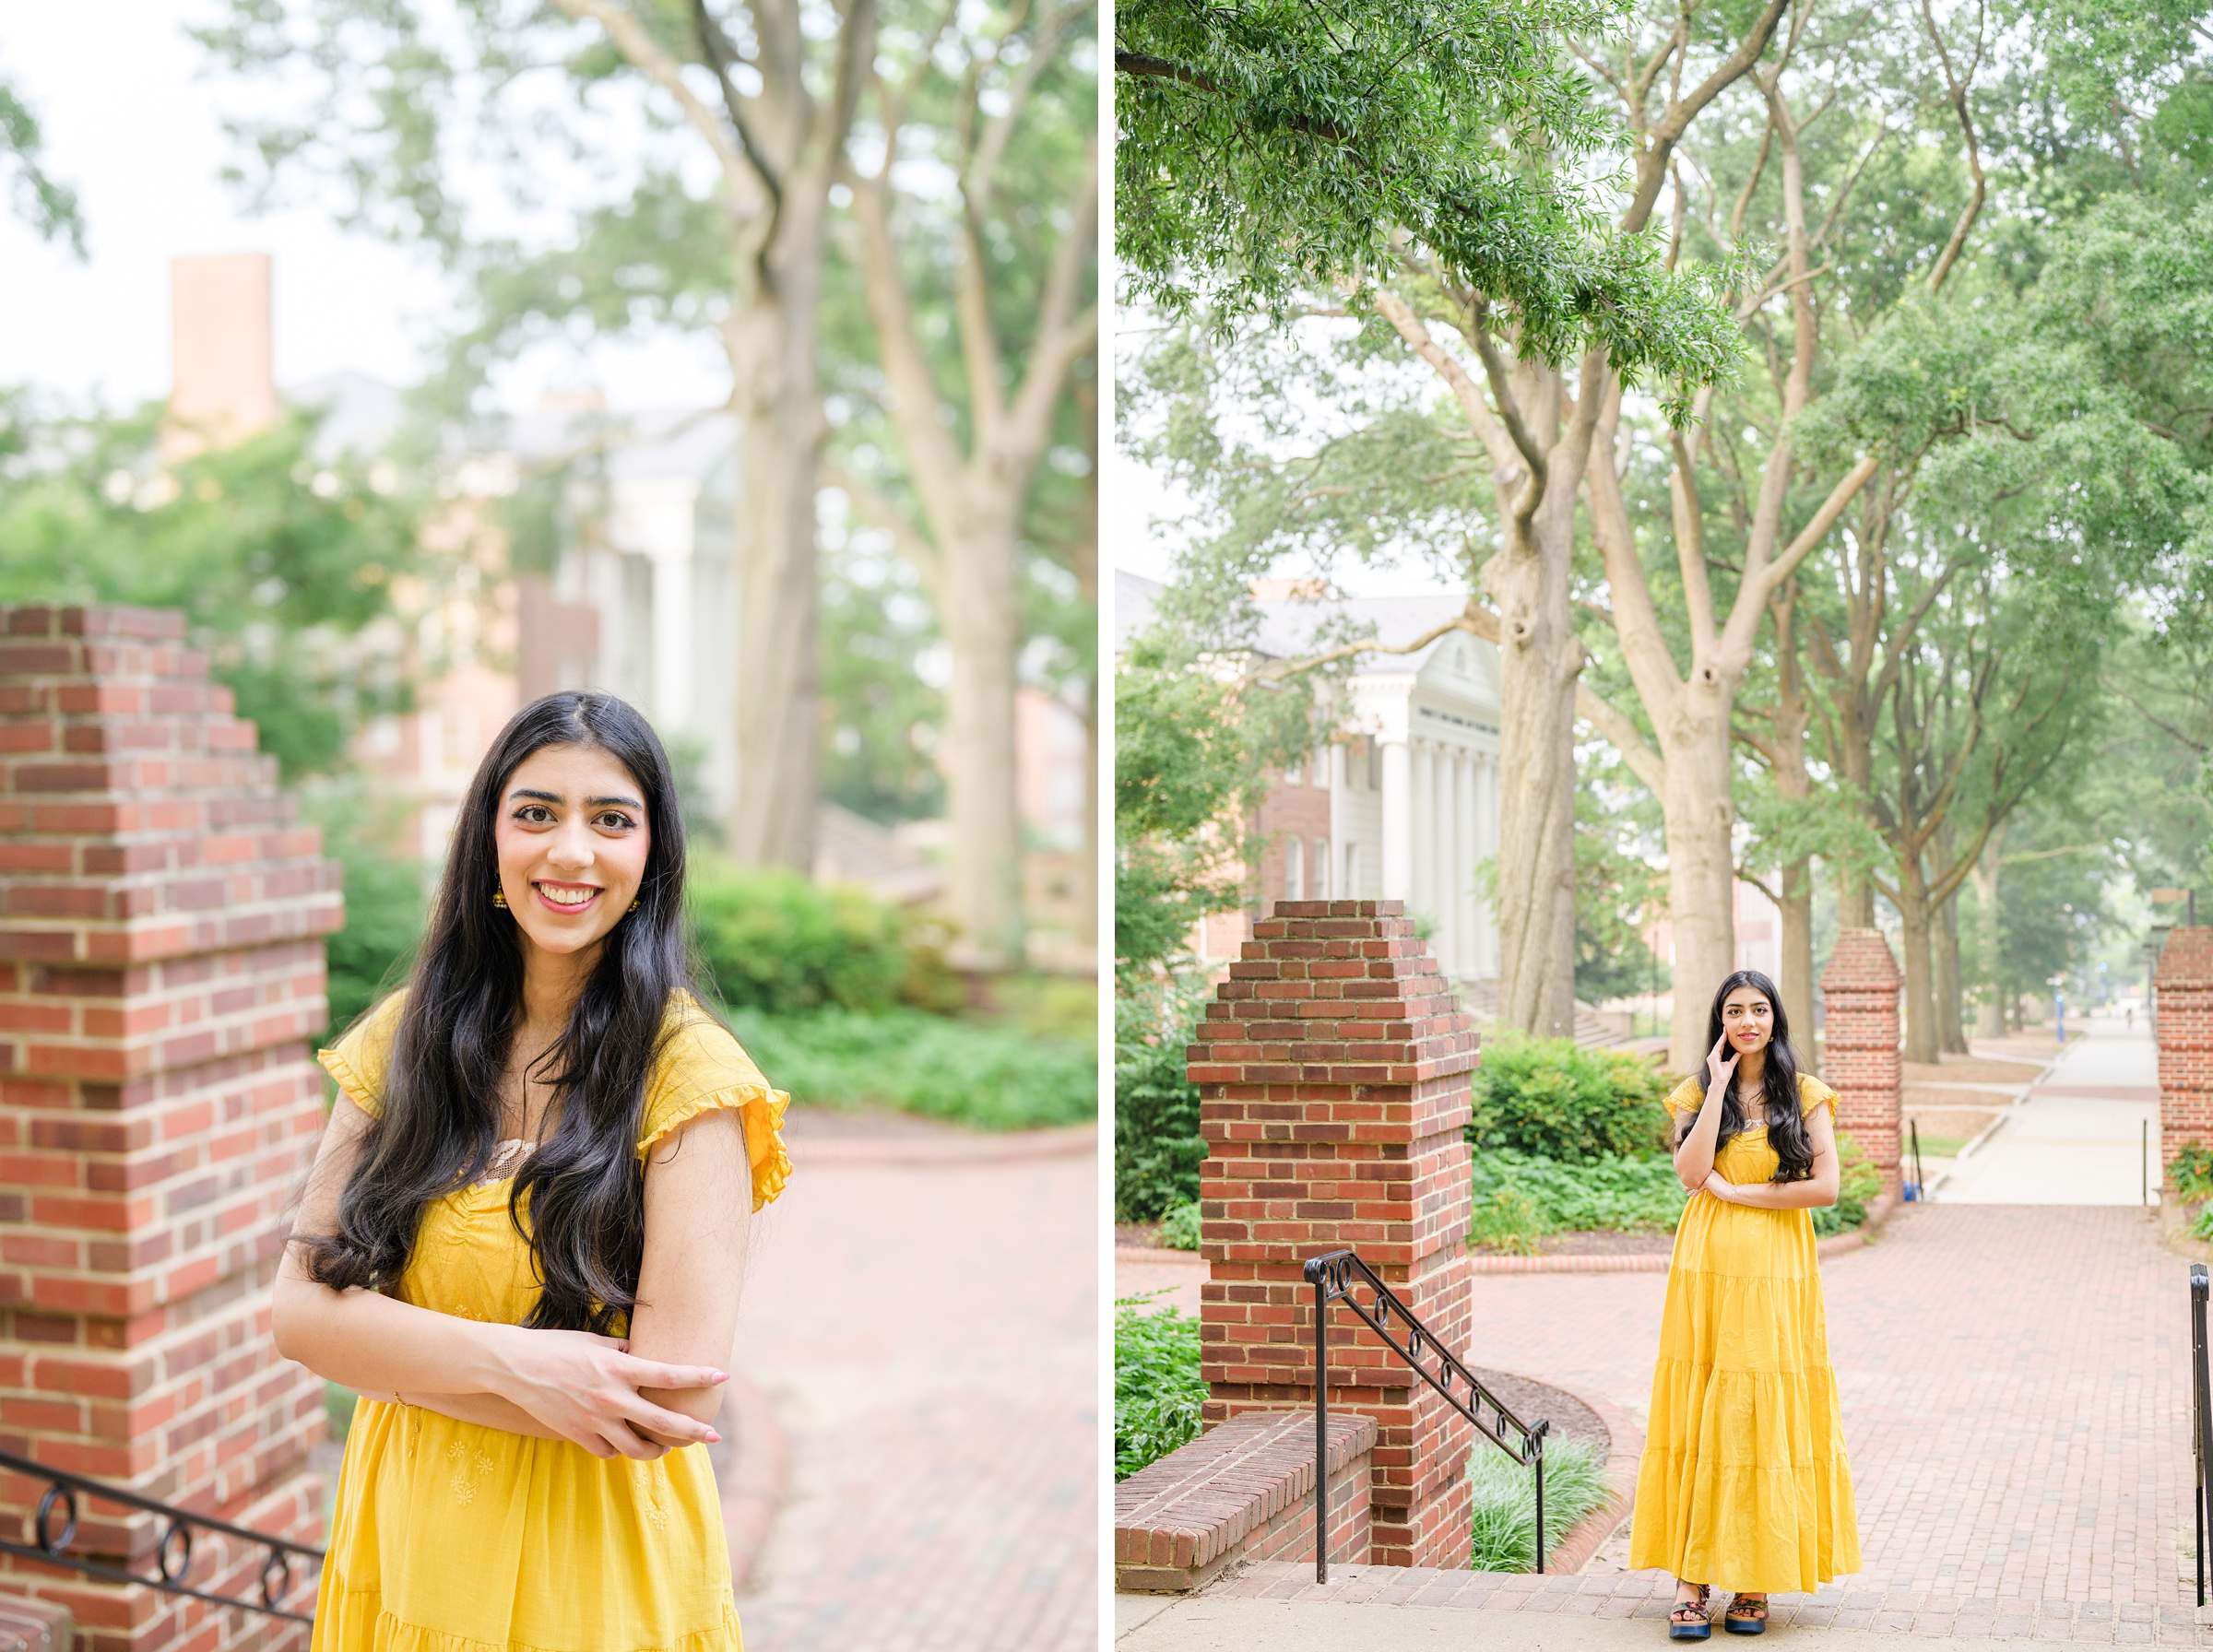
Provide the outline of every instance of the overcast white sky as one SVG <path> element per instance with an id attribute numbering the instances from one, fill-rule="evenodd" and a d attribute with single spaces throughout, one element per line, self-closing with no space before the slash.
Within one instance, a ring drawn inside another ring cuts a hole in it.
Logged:
<path id="1" fill-rule="evenodd" d="M 181 31 L 185 19 L 211 15 L 213 0 L 0 1 L 0 63 L 41 120 L 47 170 L 78 190 L 88 226 L 89 262 L 79 265 L 65 246 L 47 245 L 7 213 L 0 221 L 0 384 L 35 383 L 80 402 L 96 396 L 116 409 L 167 394 L 170 379 L 167 262 L 177 254 L 257 250 L 275 254 L 275 365 L 280 386 L 348 367 L 398 384 L 419 378 L 446 290 L 430 259 L 372 239 L 344 235 L 311 210 L 250 218 L 218 176 L 227 152 L 218 100 L 241 96 L 237 88 L 197 77 L 204 55 Z M 710 340 L 600 352 L 587 364 L 545 355 L 527 361 L 502 384 L 502 400 L 527 404 L 545 386 L 597 380 L 616 407 L 696 405 L 722 400 L 728 387 Z"/>

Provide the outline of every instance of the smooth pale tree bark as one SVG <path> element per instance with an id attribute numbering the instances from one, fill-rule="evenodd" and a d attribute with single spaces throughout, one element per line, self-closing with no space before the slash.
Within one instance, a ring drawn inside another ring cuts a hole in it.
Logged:
<path id="1" fill-rule="evenodd" d="M 1958 893 L 1940 907 L 1935 931 L 1935 988 L 1938 1043 L 1943 1053 L 1968 1054 L 1962 1014 L 1962 993 L 1958 921 Z"/>
<path id="2" fill-rule="evenodd" d="M 1773 67 L 1750 71 L 1768 110 L 1759 166 L 1771 151 L 1777 158 L 1784 233 L 1782 257 L 1738 308 L 1746 323 L 1778 295 L 1786 296 L 1792 321 L 1792 348 L 1778 390 L 1777 427 L 1747 517 L 1746 541 L 1736 596 L 1726 617 L 1717 613 L 1707 563 L 1697 466 L 1710 394 L 1701 395 L 1692 429 L 1672 432 L 1671 516 L 1690 654 L 1687 672 L 1679 669 L 1659 617 L 1618 478 L 1614 421 L 1608 420 L 1586 472 L 1594 535 L 1604 560 L 1612 621 L 1658 748 L 1647 746 L 1631 719 L 1615 709 L 1592 719 L 1661 798 L 1670 867 L 1670 895 L 1678 986 L 1671 1034 L 1671 1066 L 1687 1071 L 1703 1057 L 1702 985 L 1724 976 L 1734 961 L 1730 745 L 1734 713 L 1764 610 L 1786 580 L 1885 465 L 1880 451 L 1862 456 L 1833 484 L 1809 521 L 1785 542 L 1784 511 L 1798 466 L 1790 422 L 1810 404 L 1824 307 L 1817 296 L 1801 128 L 1782 82 L 1813 8 L 1800 7 Z M 1956 77 L 1932 17 L 1926 19 L 1963 127 L 1976 185 L 1931 274 L 1931 291 L 1940 288 L 1979 212 L 1982 193 L 1973 131 L 1965 107 L 1967 76 Z M 1635 131 L 1651 82 L 1626 83 L 1594 64 L 1622 99 Z M 1856 168 L 1832 195 L 1821 239 L 1838 219 L 1859 173 Z M 1757 169 L 1732 217 L 1731 234 L 1740 244 Z"/>
<path id="3" fill-rule="evenodd" d="M 711 150 L 719 170 L 733 278 L 729 307 L 717 330 L 732 372 L 741 479 L 733 513 L 736 773 L 727 832 L 728 851 L 740 862 L 812 867 L 818 803 L 819 612 L 815 506 L 824 426 L 815 347 L 830 196 L 876 43 L 876 0 L 842 0 L 818 17 L 793 0 L 752 0 L 748 8 L 759 91 L 739 86 L 740 53 L 701 0 L 692 0 L 691 25 L 720 89 L 719 112 L 700 97 L 636 10 L 618 0 L 554 0 L 566 16 L 598 23 L 615 50 L 666 94 Z M 837 27 L 824 96 L 810 90 L 811 43 L 832 17 Z"/>
<path id="4" fill-rule="evenodd" d="M 1794 346 L 1782 388 L 1780 425 L 1754 506 L 1736 596 L 1725 616 L 1718 613 L 1710 576 L 1696 468 L 1710 393 L 1701 393 L 1693 428 L 1672 433 L 1675 462 L 1670 479 L 1674 539 L 1690 640 L 1689 669 L 1679 669 L 1647 576 L 1633 521 L 1616 472 L 1618 389 L 1585 472 L 1593 534 L 1604 562 L 1612 622 L 1658 746 L 1648 745 L 1630 718 L 1611 706 L 1592 720 L 1660 797 L 1666 838 L 1676 991 L 1671 1027 L 1670 1068 L 1692 1071 L 1704 1056 L 1705 998 L 1734 963 L 1732 738 L 1735 706 L 1768 606 L 1873 474 L 1878 458 L 1865 456 L 1835 483 L 1811 520 L 1785 542 L 1783 510 L 1794 466 L 1789 423 L 1809 402 L 1818 343 L 1797 125 L 1779 83 L 1791 55 L 1788 45 L 1772 71 L 1753 77 L 1768 100 L 1770 129 L 1780 154 L 1786 227 L 1785 254 L 1777 275 L 1739 306 L 1746 321 L 1782 286 L 1789 293 Z"/>
<path id="5" fill-rule="evenodd" d="M 1737 729 L 1737 738 L 1753 746 L 1766 761 L 1778 795 L 1793 804 L 1804 804 L 1813 796 L 1813 781 L 1806 763 L 1806 735 L 1813 715 L 1798 655 L 1796 619 L 1797 587 L 1794 577 L 1770 598 L 1769 607 L 1775 631 L 1776 697 L 1769 706 L 1743 708 L 1767 724 L 1770 733 L 1763 737 L 1745 726 Z M 1780 916 L 1780 973 L 1778 982 L 1794 1040 L 1810 1051 L 1814 1045 L 1814 1002 L 1813 876 L 1812 856 L 1806 854 L 1783 863 L 1774 890 L 1762 890 L 1775 902 Z"/>
<path id="6" fill-rule="evenodd" d="M 1481 379 L 1438 341 L 1405 295 L 1388 287 L 1375 295 L 1376 309 L 1443 382 L 1490 458 L 1501 526 L 1498 546 L 1478 574 L 1500 653 L 1499 824 L 1495 910 L 1499 934 L 1499 1016 L 1511 1027 L 1546 1036 L 1572 1035 L 1575 908 L 1573 838 L 1575 718 L 1591 696 L 1579 680 L 1588 655 L 1574 632 L 1570 579 L 1579 478 L 1591 465 L 1596 426 L 1608 403 L 1611 375 L 1602 351 L 1588 351 L 1576 366 L 1573 388 L 1563 372 L 1517 354 L 1509 331 L 1493 319 L 1482 294 L 1457 289 L 1432 268 L 1416 266 L 1409 274 L 1444 289 L 1452 324 L 1479 362 Z M 1782 12 L 1784 0 L 1768 0 L 1734 50 L 1705 77 L 1686 88 L 1680 83 L 1690 43 L 1686 12 L 1637 75 L 1632 128 L 1635 184 L 1620 227 L 1636 233 L 1648 223 L 1676 148 L 1695 117 L 1759 60 Z M 1652 89 L 1673 68 L 1674 77 L 1660 113 L 1649 112 Z"/>
<path id="7" fill-rule="evenodd" d="M 1978 899 L 1977 926 L 1979 961 L 1982 968 L 1976 1030 L 1979 1036 L 1992 1038 L 2003 1036 L 2006 1031 L 2000 951 L 1998 896 L 2004 839 L 2009 823 L 2001 821 L 1994 827 L 1970 873 Z"/>
<path id="8" fill-rule="evenodd" d="M 1520 360 L 1493 331 L 1487 308 L 1477 294 L 1451 291 L 1455 324 L 1480 363 L 1482 384 L 1398 291 L 1385 287 L 1374 295 L 1375 307 L 1411 350 L 1439 376 L 1490 459 L 1502 530 L 1500 547 L 1483 565 L 1478 581 L 1490 608 L 1470 600 L 1500 654 L 1499 825 L 1495 909 L 1499 938 L 1499 1019 L 1510 1027 L 1542 1036 L 1571 1037 L 1574 1024 L 1573 727 L 1578 679 L 1587 655 L 1574 631 L 1569 580 L 1575 526 L 1576 478 L 1585 466 L 1599 410 L 1604 356 L 1590 351 L 1580 364 L 1581 394 L 1570 399 L 1560 373 L 1541 361 Z"/>
<path id="9" fill-rule="evenodd" d="M 1096 220 L 1098 151 L 1095 134 L 1069 206 L 1069 228 L 1054 250 L 1041 289 L 1035 329 L 1017 372 L 992 316 L 992 262 L 982 242 L 1000 163 L 1015 136 L 1031 89 L 1088 5 L 1069 4 L 1043 21 L 999 112 L 980 120 L 974 112 L 976 77 L 968 77 L 959 169 L 953 310 L 969 436 L 964 452 L 953 407 L 925 346 L 902 258 L 902 227 L 893 179 L 912 90 L 932 69 L 926 53 L 906 88 L 877 89 L 885 138 L 882 164 L 872 175 L 847 168 L 864 288 L 884 372 L 883 407 L 896 431 L 920 521 L 911 519 L 847 467 L 832 473 L 867 518 L 887 528 L 930 593 L 952 657 L 942 750 L 951 825 L 948 911 L 959 929 L 951 954 L 963 968 L 995 970 L 1019 965 L 1023 957 L 1021 824 L 1016 795 L 1015 702 L 1023 634 L 1021 561 L 1024 513 L 1073 364 L 1096 348 L 1099 315 L 1084 291 Z"/>

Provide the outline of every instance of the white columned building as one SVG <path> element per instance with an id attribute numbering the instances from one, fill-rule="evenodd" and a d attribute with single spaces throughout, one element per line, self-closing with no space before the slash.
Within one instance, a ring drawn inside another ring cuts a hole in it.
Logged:
<path id="1" fill-rule="evenodd" d="M 1272 789 L 1260 814 L 1265 851 L 1256 912 L 1298 890 L 1308 898 L 1401 898 L 1426 928 L 1440 966 L 1457 980 L 1483 980 L 1497 974 L 1498 952 L 1493 911 L 1476 887 L 1480 864 L 1496 854 L 1497 835 L 1498 670 L 1495 646 L 1455 630 L 1414 652 L 1359 656 L 1331 712 L 1335 724 L 1326 760 Z M 1408 643 L 1463 611 L 1464 598 L 1449 595 L 1325 601 L 1261 586 L 1258 602 L 1264 620 L 1257 651 L 1286 659 L 1310 652 L 1322 630 L 1339 621 L 1368 626 L 1385 647 Z M 1124 572 L 1117 577 L 1117 640 L 1147 624 L 1157 584 Z M 1246 918 L 1206 925 L 1200 954 L 1210 962 L 1235 957 Z"/>

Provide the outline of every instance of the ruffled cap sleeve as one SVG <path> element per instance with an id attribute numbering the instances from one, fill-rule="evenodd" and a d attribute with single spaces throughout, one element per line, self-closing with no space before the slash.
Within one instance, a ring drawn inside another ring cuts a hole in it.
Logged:
<path id="1" fill-rule="evenodd" d="M 1798 1078 L 1803 1114 L 1808 1115 L 1824 1105 L 1828 1108 L 1833 1122 L 1840 1094 L 1813 1075 L 1801 1073 Z"/>
<path id="2" fill-rule="evenodd" d="M 383 1087 L 406 996 L 405 988 L 392 993 L 355 1021 L 332 1046 L 317 1051 L 318 1061 L 350 1100 L 372 1116 L 381 1116 Z"/>
<path id="3" fill-rule="evenodd" d="M 736 1038 L 687 997 L 671 1009 L 672 1027 L 648 1084 L 638 1154 L 643 1160 L 660 1140 L 707 1111 L 724 1107 L 740 1113 L 751 1164 L 754 1210 L 758 1210 L 779 1196 L 793 1169 L 780 1136 L 781 1122 L 790 1101 L 787 1093 L 774 1090 Z"/>
<path id="4" fill-rule="evenodd" d="M 1703 1103 L 1704 1091 L 1700 1080 L 1695 1074 L 1683 1080 L 1663 1101 L 1672 1118 L 1685 1112 L 1694 1112 Z"/>

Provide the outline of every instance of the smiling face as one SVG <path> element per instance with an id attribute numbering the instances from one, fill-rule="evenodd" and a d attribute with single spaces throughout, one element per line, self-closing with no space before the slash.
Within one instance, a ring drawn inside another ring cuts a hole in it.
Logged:
<path id="1" fill-rule="evenodd" d="M 527 942 L 553 954 L 574 954 L 594 948 L 625 914 L 644 879 L 652 840 L 642 787 L 622 763 L 599 748 L 565 745 L 541 748 L 516 767 L 499 801 L 494 834 L 500 889 Z"/>
<path id="2" fill-rule="evenodd" d="M 1773 1007 L 1764 993 L 1748 984 L 1732 990 L 1722 1003 L 1722 1026 L 1731 1050 L 1740 1056 L 1765 1048 L 1773 1036 Z"/>

